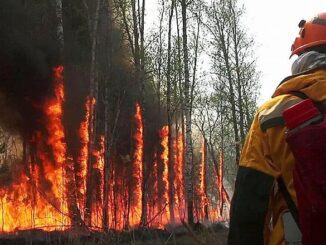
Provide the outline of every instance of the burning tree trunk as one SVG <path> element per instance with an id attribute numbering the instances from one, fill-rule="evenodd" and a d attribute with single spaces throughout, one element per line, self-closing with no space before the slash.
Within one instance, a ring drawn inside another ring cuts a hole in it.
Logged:
<path id="1" fill-rule="evenodd" d="M 219 200 L 219 208 L 221 216 L 223 212 L 224 202 L 224 191 L 223 178 L 224 170 L 223 172 L 224 166 L 224 155 L 223 150 L 221 150 L 220 155 L 219 161 L 218 176 L 218 182 Z"/>
<path id="2" fill-rule="evenodd" d="M 209 219 L 208 204 L 209 204 L 208 201 L 207 183 L 207 173 L 208 167 L 207 148 L 207 141 L 208 140 L 204 139 L 204 150 L 203 148 L 204 154 L 204 166 L 203 170 L 204 176 L 203 182 L 204 200 L 204 219 L 207 220 Z"/>
<path id="3" fill-rule="evenodd" d="M 183 173 L 184 167 L 184 143 L 183 138 L 184 140 L 182 133 L 178 133 L 178 126 L 177 128 L 177 135 L 173 145 L 174 151 L 174 182 L 173 182 L 175 193 L 174 200 L 177 207 L 179 220 L 184 219 L 184 180 L 183 182 L 184 177 Z"/>
<path id="4" fill-rule="evenodd" d="M 75 174 L 74 162 L 69 159 L 66 160 L 67 185 L 67 191 L 68 203 L 69 215 L 72 221 L 72 225 L 75 227 L 81 226 L 83 223 L 81 216 L 80 210 L 78 207 L 77 194 L 77 190 L 74 173 Z M 62 64 L 64 63 L 64 36 L 62 6 L 62 0 L 55 0 L 55 6 L 57 21 L 57 38 L 59 45 L 59 55 L 60 55 L 59 59 Z M 56 79 L 62 79 L 63 84 L 63 76 L 64 72 L 63 67 L 61 72 L 56 75 L 60 76 Z"/>
<path id="5" fill-rule="evenodd" d="M 180 105 L 180 116 L 181 134 L 179 131 L 180 129 L 178 125 L 178 119 L 176 116 L 176 120 L 177 144 L 177 148 L 178 170 L 174 171 L 180 173 L 175 175 L 180 177 L 175 181 L 179 184 L 178 188 L 179 210 L 179 215 L 181 219 L 185 219 L 186 215 L 185 214 L 186 201 L 185 190 L 186 185 L 185 184 L 185 124 L 185 102 L 184 98 L 185 92 L 183 89 L 182 79 L 183 73 L 183 66 L 181 56 L 182 58 L 181 40 L 179 24 L 178 9 L 177 1 L 175 1 L 175 16 L 177 32 L 177 68 L 178 78 L 174 85 L 175 89 L 174 93 L 176 98 L 177 91 L 177 87 L 179 89 Z"/>
<path id="6" fill-rule="evenodd" d="M 161 129 L 160 134 L 162 151 L 161 156 L 161 160 L 163 169 L 162 176 L 163 184 L 162 188 L 163 190 L 161 204 L 162 204 L 162 208 L 165 207 L 165 212 L 166 216 L 164 220 L 166 222 L 168 221 L 171 216 L 171 211 L 169 203 L 172 200 L 169 200 L 170 196 L 169 194 L 170 186 L 169 177 L 169 156 L 170 154 L 168 144 L 168 140 L 169 130 L 168 126 L 165 126 Z"/>
<path id="7" fill-rule="evenodd" d="M 201 160 L 198 169 L 198 179 L 199 181 L 197 189 L 197 208 L 196 206 L 197 212 L 197 219 L 200 220 L 208 220 L 208 213 L 207 192 L 206 174 L 207 158 L 207 148 L 206 139 L 204 139 L 202 144 L 201 151 Z"/>
<path id="8" fill-rule="evenodd" d="M 145 96 L 145 52 L 144 41 L 145 11 L 145 0 L 142 0 L 142 4 L 140 8 L 140 0 L 138 0 L 138 11 L 139 21 L 138 19 L 140 34 L 140 66 L 139 79 L 140 93 L 142 113 L 144 116 L 145 112 L 146 103 Z M 147 208 L 147 188 L 148 190 L 147 183 L 147 178 L 143 178 L 142 187 L 142 201 L 141 220 L 141 224 L 143 225 L 147 224 L 147 217 L 148 213 Z M 143 173 L 142 174 L 143 176 L 147 176 L 147 167 L 146 163 L 148 159 L 146 159 L 144 155 L 143 158 L 143 165 L 142 169 Z M 145 119 L 144 117 L 142 123 L 143 123 L 144 135 L 146 132 L 146 126 Z"/>
<path id="9" fill-rule="evenodd" d="M 144 145 L 143 134 L 143 122 L 142 111 L 140 106 L 137 102 L 136 107 L 135 119 L 136 127 L 134 137 L 135 141 L 135 145 L 134 154 L 132 174 L 133 176 L 133 190 L 129 194 L 133 196 L 132 201 L 131 215 L 131 219 L 132 225 L 140 224 L 142 212 L 143 190 L 143 149 Z"/>
<path id="10" fill-rule="evenodd" d="M 87 163 L 86 191 L 85 209 L 85 213 L 84 217 L 85 223 L 89 226 L 91 226 L 92 198 L 92 179 L 93 165 L 92 154 L 90 154 L 93 150 L 95 144 L 96 134 L 95 136 L 96 114 L 96 105 L 92 103 L 90 110 L 90 118 L 89 127 L 88 132 L 89 130 L 89 138 L 88 151 L 89 153 Z M 101 0 L 96 0 L 96 7 L 95 11 L 94 16 L 91 39 L 92 44 L 91 53 L 91 57 L 90 80 L 90 96 L 91 100 L 97 101 L 97 90 L 98 85 L 95 78 L 96 74 L 96 59 L 97 37 L 97 33 Z"/>
<path id="11" fill-rule="evenodd" d="M 62 124 L 62 120 L 63 110 L 62 110 L 64 98 L 63 70 L 63 66 L 59 66 L 54 69 L 55 89 L 55 99 L 46 105 L 46 113 L 49 119 L 47 126 L 48 132 L 54 132 L 51 137 L 48 138 L 47 143 L 51 146 L 54 156 L 54 160 L 58 166 L 57 167 L 56 174 L 59 174 L 59 176 L 51 176 L 52 182 L 57 184 L 53 186 L 59 187 L 60 185 L 60 189 L 53 192 L 57 192 L 57 198 L 60 198 L 61 202 L 60 207 L 62 213 L 67 212 L 66 207 L 67 209 L 66 190 L 65 181 L 66 175 L 65 170 L 66 153 L 65 138 L 64 129 Z"/>

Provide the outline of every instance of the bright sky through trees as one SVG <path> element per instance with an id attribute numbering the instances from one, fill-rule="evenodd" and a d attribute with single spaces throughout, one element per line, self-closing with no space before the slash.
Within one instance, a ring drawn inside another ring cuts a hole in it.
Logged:
<path id="1" fill-rule="evenodd" d="M 248 31 L 255 38 L 256 46 L 256 55 L 258 59 L 258 70 L 262 71 L 261 82 L 261 94 L 259 104 L 270 98 L 277 85 L 287 76 L 291 74 L 291 65 L 295 58 L 289 59 L 291 45 L 299 30 L 298 24 L 301 19 L 308 19 L 317 13 L 322 12 L 326 12 L 326 0 L 275 0 L 271 1 L 259 0 L 242 0 L 246 10 L 246 19 Z M 150 27 L 154 20 L 158 20 L 157 4 L 159 0 L 147 0 L 147 27 Z"/>

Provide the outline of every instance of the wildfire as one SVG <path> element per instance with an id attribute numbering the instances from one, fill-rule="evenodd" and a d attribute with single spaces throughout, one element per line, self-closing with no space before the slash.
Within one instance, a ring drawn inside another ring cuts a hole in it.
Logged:
<path id="1" fill-rule="evenodd" d="M 132 172 L 134 181 L 133 203 L 132 209 L 131 220 L 131 225 L 135 225 L 140 223 L 141 214 L 142 208 L 142 192 L 143 170 L 143 143 L 144 145 L 143 138 L 143 122 L 141 108 L 139 103 L 136 104 L 136 109 L 134 117 L 136 127 L 134 135 L 135 144 L 133 168 Z"/>
<path id="2" fill-rule="evenodd" d="M 1 202 L 0 223 L 2 223 L 2 231 L 11 231 L 15 229 L 27 229 L 33 227 L 40 227 L 45 230 L 63 229 L 71 223 L 68 214 L 66 193 L 65 170 L 66 148 L 64 129 L 62 124 L 62 120 L 64 96 L 63 75 L 63 66 L 58 66 L 53 71 L 55 92 L 54 97 L 44 102 L 42 107 L 45 116 L 46 134 L 42 132 L 36 132 L 31 142 L 36 147 L 36 158 L 30 158 L 29 169 L 29 173 L 25 173 L 21 169 L 21 175 L 8 190 L 1 190 Z M 51 154 L 46 150 L 50 148 Z"/>
<path id="3" fill-rule="evenodd" d="M 183 137 L 181 133 L 179 133 L 176 139 L 173 144 L 173 148 L 175 152 L 174 155 L 174 168 L 175 176 L 174 181 L 175 197 L 176 207 L 178 212 L 176 212 L 179 216 L 180 220 L 185 218 L 184 188 L 183 170 L 184 168 L 184 146 Z"/>
<path id="4" fill-rule="evenodd" d="M 157 214 L 160 213 L 159 207 L 158 205 L 159 199 L 159 195 L 158 176 L 158 162 L 157 155 L 155 152 L 154 156 L 153 169 L 152 182 L 153 180 L 152 191 L 151 193 L 152 197 L 150 201 L 149 200 L 150 213 L 150 217 L 153 221 L 150 225 L 154 226 L 155 227 L 159 227 L 160 225 L 160 223 L 158 219 L 155 218 L 157 218 Z"/>
<path id="5" fill-rule="evenodd" d="M 223 205 L 224 201 L 223 189 L 223 177 L 224 161 L 224 157 L 223 152 L 220 152 L 219 162 L 218 175 L 218 184 L 219 200 L 219 209 L 222 214 Z"/>
<path id="6" fill-rule="evenodd" d="M 88 128 L 89 130 L 90 110 L 91 104 L 95 104 L 95 100 L 93 99 L 91 100 L 88 96 L 86 101 L 85 108 L 85 117 L 80 126 L 79 131 L 80 143 L 81 141 L 80 153 L 78 161 L 79 161 L 80 171 L 78 175 L 79 179 L 81 183 L 79 186 L 80 186 L 79 191 L 82 196 L 85 195 L 86 187 L 87 164 L 88 156 L 89 155 L 88 151 L 89 137 L 89 133 Z M 84 204 L 84 201 L 80 202 Z"/>
<path id="7" fill-rule="evenodd" d="M 97 227 L 97 228 L 102 227 L 102 199 L 101 199 L 103 195 L 103 176 L 102 178 L 104 171 L 104 153 L 105 149 L 104 144 L 105 144 L 105 140 L 104 135 L 100 136 L 99 148 L 98 149 L 94 149 L 92 153 L 95 159 L 95 162 L 94 167 L 97 172 L 99 177 L 97 181 L 98 181 L 96 186 L 97 188 L 97 197 L 95 203 L 93 204 L 92 211 L 92 226 Z"/>
<path id="8" fill-rule="evenodd" d="M 0 187 L 0 232 L 10 232 L 21 229 L 39 228 L 47 231 L 58 230 L 64 230 L 77 224 L 84 224 L 92 229 L 102 230 L 103 201 L 104 189 L 103 184 L 105 145 L 107 135 L 99 136 L 97 127 L 90 125 L 94 124 L 96 112 L 95 99 L 88 97 L 85 104 L 85 114 L 78 130 L 80 146 L 75 157 L 67 156 L 65 130 L 62 121 L 63 113 L 64 95 L 63 66 L 58 66 L 53 71 L 54 94 L 39 106 L 43 113 L 42 122 L 44 126 L 29 138 L 25 148 L 26 162 L 12 165 L 12 182 L 6 186 Z M 184 136 L 172 127 L 164 126 L 156 131 L 159 136 L 151 154 L 153 162 L 148 164 L 147 174 L 148 182 L 145 190 L 143 185 L 144 149 L 144 130 L 142 110 L 140 103 L 136 103 L 132 122 L 133 127 L 132 157 L 128 154 L 120 155 L 116 148 L 110 155 L 108 170 L 109 176 L 108 191 L 108 224 L 110 229 L 119 230 L 133 228 L 140 224 L 144 204 L 142 199 L 144 190 L 149 197 L 146 205 L 148 212 L 146 217 L 148 226 L 155 228 L 162 228 L 171 222 L 180 223 L 185 217 L 186 210 L 184 184 Z M 224 202 L 229 204 L 229 198 L 223 186 L 223 173 L 224 159 L 223 152 L 220 153 L 219 165 L 216 169 L 216 179 L 212 185 L 219 195 L 219 201 L 215 209 L 211 208 L 208 215 L 207 207 L 209 203 L 206 182 L 206 163 L 207 159 L 206 144 L 201 146 L 201 161 L 195 164 L 198 168 L 197 185 L 196 193 L 199 197 L 195 200 L 198 222 L 210 216 L 211 220 L 216 220 L 222 216 Z M 170 139 L 172 143 L 171 152 L 168 144 Z"/>
<path id="9" fill-rule="evenodd" d="M 205 219 L 205 214 L 206 210 L 205 209 L 207 205 L 206 190 L 206 186 L 205 181 L 206 175 L 205 170 L 206 172 L 206 149 L 205 140 L 204 140 L 201 147 L 201 160 L 199 166 L 198 165 L 199 171 L 198 178 L 199 184 L 197 190 L 198 199 L 197 212 L 197 217 L 200 221 L 201 220 Z"/>
<path id="10" fill-rule="evenodd" d="M 168 206 L 169 200 L 169 172 L 168 168 L 169 162 L 169 157 L 168 138 L 169 130 L 168 126 L 164 126 L 161 130 L 160 133 L 161 141 L 161 145 L 163 149 L 161 155 L 161 159 L 163 166 L 163 174 L 162 176 L 164 188 L 163 186 L 163 198 L 162 202 L 164 208 L 165 205 L 166 215 L 166 219 L 169 219 L 170 215 L 169 204 Z"/>

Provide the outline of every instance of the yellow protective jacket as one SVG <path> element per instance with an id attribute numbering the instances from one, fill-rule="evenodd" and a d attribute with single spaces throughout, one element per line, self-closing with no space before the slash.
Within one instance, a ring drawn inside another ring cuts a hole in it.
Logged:
<path id="1" fill-rule="evenodd" d="M 285 132 L 284 121 L 282 115 L 283 110 L 299 102 L 301 99 L 289 93 L 296 91 L 302 92 L 315 101 L 326 101 L 326 66 L 289 77 L 283 80 L 276 90 L 272 98 L 261 106 L 258 110 L 255 116 L 241 153 L 241 155 L 233 199 L 232 198 L 229 238 L 228 242 L 230 245 L 237 244 L 251 245 L 260 244 L 268 244 L 272 245 L 285 244 L 283 228 L 282 215 L 288 208 L 282 194 L 278 191 L 276 180 L 278 177 L 282 176 L 286 186 L 296 204 L 296 194 L 294 189 L 292 171 L 293 171 L 294 159 L 285 140 Z"/>

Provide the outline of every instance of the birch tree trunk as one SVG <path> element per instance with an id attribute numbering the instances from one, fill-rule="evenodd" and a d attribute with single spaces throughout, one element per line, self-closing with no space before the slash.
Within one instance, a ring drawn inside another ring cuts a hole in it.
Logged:
<path id="1" fill-rule="evenodd" d="M 243 102 L 242 84 L 241 79 L 241 65 L 239 59 L 239 53 L 241 48 L 240 45 L 242 41 L 241 38 L 241 31 L 238 29 L 237 16 L 235 9 L 231 0 L 229 3 L 230 18 L 231 20 L 230 22 L 231 26 L 232 40 L 234 48 L 235 70 L 236 74 L 236 78 L 237 98 L 237 102 L 239 110 L 239 120 L 240 138 L 241 146 L 245 139 L 244 120 L 245 113 L 244 115 Z"/>
<path id="2" fill-rule="evenodd" d="M 143 119 L 143 127 L 144 131 L 143 135 L 144 141 L 144 145 L 146 145 L 145 141 L 147 132 L 146 124 L 145 111 L 146 104 L 145 85 L 145 52 L 144 39 L 145 17 L 145 0 L 142 0 L 141 11 L 140 8 L 140 3 L 139 5 L 140 0 L 138 0 L 139 21 L 140 37 L 140 75 L 139 80 L 140 88 L 141 104 Z M 147 193 L 148 188 L 147 185 L 148 176 L 147 165 L 147 160 L 145 155 L 143 153 L 143 171 L 142 176 L 143 174 L 142 182 L 143 180 L 142 187 L 142 206 L 141 221 L 141 225 L 147 225 L 147 214 L 148 216 L 147 203 L 148 202 Z"/>
<path id="3" fill-rule="evenodd" d="M 163 57 L 163 36 L 162 38 L 163 30 L 163 22 L 165 10 L 165 8 L 164 4 L 165 0 L 162 0 L 161 4 L 162 6 L 161 14 L 160 16 L 159 35 L 159 57 L 157 57 L 158 59 L 158 90 L 157 88 L 158 104 L 159 108 L 157 109 L 159 110 L 158 112 L 159 116 L 161 112 L 161 80 Z"/>
<path id="4" fill-rule="evenodd" d="M 183 32 L 183 36 L 184 72 L 185 79 L 184 81 L 185 97 L 185 101 L 183 110 L 185 111 L 185 119 L 186 117 L 185 124 L 186 124 L 185 129 L 185 135 L 186 140 L 185 145 L 185 187 L 187 195 L 187 205 L 188 223 L 192 226 L 194 222 L 193 213 L 193 193 L 192 172 L 193 168 L 192 157 L 192 147 L 191 116 L 191 109 L 190 86 L 189 63 L 188 47 L 187 32 L 187 5 L 186 0 L 181 0 L 182 14 Z"/>
<path id="5" fill-rule="evenodd" d="M 172 124 L 171 101 L 171 37 L 172 25 L 172 21 L 174 10 L 174 0 L 172 0 L 171 5 L 169 17 L 168 42 L 168 53 L 167 58 L 168 56 L 167 65 L 167 114 L 168 130 L 169 128 L 168 135 L 168 163 L 169 185 L 169 203 L 170 217 L 170 221 L 173 225 L 175 223 L 174 210 L 174 176 L 173 159 L 173 155 L 172 150 L 173 152 L 172 141 Z"/>
<path id="6" fill-rule="evenodd" d="M 59 45 L 60 59 L 63 60 L 64 44 L 63 21 L 62 4 L 62 0 L 55 0 L 56 15 L 57 21 L 57 39 L 59 43 Z"/>

